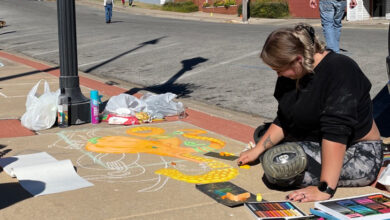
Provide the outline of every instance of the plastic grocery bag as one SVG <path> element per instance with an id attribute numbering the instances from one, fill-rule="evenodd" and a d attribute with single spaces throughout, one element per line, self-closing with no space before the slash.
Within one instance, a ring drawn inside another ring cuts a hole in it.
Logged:
<path id="1" fill-rule="evenodd" d="M 60 89 L 55 92 L 51 92 L 49 85 L 46 80 L 42 80 L 40 80 L 30 91 L 27 96 L 26 105 L 26 111 L 21 118 L 21 122 L 23 126 L 31 130 L 42 130 L 47 129 L 53 126 L 56 120 L 57 110 L 57 106 L 58 98 L 60 93 Z M 44 83 L 44 90 L 43 94 L 38 97 L 37 91 L 41 81 L 45 82 Z"/>
<path id="2" fill-rule="evenodd" d="M 180 102 L 175 102 L 172 100 L 178 96 L 172 93 L 167 93 L 156 95 L 155 95 L 151 93 L 147 93 L 141 97 L 141 101 L 144 101 L 146 104 L 146 108 L 144 111 L 148 113 L 152 118 L 163 118 L 166 116 L 170 116 L 179 115 L 184 111 L 184 107 L 182 103 Z"/>
<path id="3" fill-rule="evenodd" d="M 184 110 L 184 105 L 180 102 L 175 102 L 172 100 L 178 96 L 172 93 L 167 93 L 156 95 L 151 93 L 147 93 L 139 99 L 131 95 L 127 94 L 121 94 L 110 98 L 105 108 L 105 113 L 114 113 L 120 115 L 134 115 L 139 112 L 147 112 L 152 119 L 157 118 L 161 119 L 167 116 L 180 115 Z"/>
<path id="4" fill-rule="evenodd" d="M 121 95 L 114 96 L 109 99 L 105 108 L 105 111 L 110 113 L 114 113 L 120 115 L 135 115 L 136 112 L 140 112 L 144 110 L 146 106 L 144 102 L 133 96 L 128 94 L 119 94 Z"/>

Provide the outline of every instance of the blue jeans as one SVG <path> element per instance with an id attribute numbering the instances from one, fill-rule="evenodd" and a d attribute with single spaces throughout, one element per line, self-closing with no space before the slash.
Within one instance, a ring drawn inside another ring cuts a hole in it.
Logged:
<path id="1" fill-rule="evenodd" d="M 327 49 L 333 50 L 334 52 L 338 53 L 340 50 L 339 44 L 342 24 L 341 22 L 345 12 L 346 4 L 347 6 L 346 0 L 320 0 L 319 6 L 320 12 L 321 21 L 323 29 L 323 31 L 327 46 Z"/>
<path id="2" fill-rule="evenodd" d="M 112 12 L 112 4 L 106 4 L 105 8 L 105 12 L 106 22 L 111 22 Z"/>

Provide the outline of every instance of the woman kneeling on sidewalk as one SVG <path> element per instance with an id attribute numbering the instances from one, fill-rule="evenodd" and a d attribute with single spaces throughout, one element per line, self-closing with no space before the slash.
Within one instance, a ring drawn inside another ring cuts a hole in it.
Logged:
<path id="1" fill-rule="evenodd" d="M 299 24 L 293 28 L 282 28 L 271 33 L 267 39 L 260 55 L 261 59 L 277 73 L 278 77 L 275 88 L 274 95 L 278 102 L 277 116 L 271 125 L 265 127 L 261 135 L 256 134 L 258 139 L 255 147 L 242 153 L 237 161 L 239 165 L 249 163 L 260 159 L 265 174 L 263 179 L 267 185 L 274 187 L 297 188 L 286 196 L 292 201 L 310 202 L 330 199 L 334 194 L 337 187 L 346 186 L 350 187 L 359 186 L 366 186 L 375 181 L 382 165 L 383 154 L 379 132 L 373 119 L 371 99 L 369 93 L 372 85 L 357 64 L 349 57 L 326 50 L 323 43 L 318 40 L 312 27 L 306 24 Z"/>

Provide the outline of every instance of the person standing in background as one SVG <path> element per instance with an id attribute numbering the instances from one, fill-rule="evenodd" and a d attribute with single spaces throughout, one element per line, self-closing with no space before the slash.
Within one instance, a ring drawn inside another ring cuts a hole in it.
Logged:
<path id="1" fill-rule="evenodd" d="M 335 52 L 338 53 L 340 52 L 340 39 L 342 24 L 341 22 L 344 15 L 347 4 L 346 0 L 319 0 L 319 7 L 321 22 L 323 28 L 323 32 L 326 42 L 326 48 Z M 310 0 L 310 8 L 316 8 L 317 4 L 316 0 Z M 349 4 L 350 8 L 354 8 L 357 4 L 357 0 L 351 0 Z"/>
<path id="2" fill-rule="evenodd" d="M 106 23 L 111 23 L 112 13 L 113 4 L 114 4 L 113 0 L 104 0 L 105 14 L 106 19 Z"/>

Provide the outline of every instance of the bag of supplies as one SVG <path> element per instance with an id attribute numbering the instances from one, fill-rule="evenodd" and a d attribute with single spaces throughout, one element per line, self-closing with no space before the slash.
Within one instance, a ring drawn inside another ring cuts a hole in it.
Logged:
<path id="1" fill-rule="evenodd" d="M 35 130 L 35 131 L 47 129 L 53 126 L 56 120 L 57 112 L 57 105 L 58 99 L 60 92 L 60 90 L 53 92 L 50 91 L 49 85 L 46 80 L 42 80 L 40 80 L 30 91 L 27 96 L 26 105 L 26 111 L 21 118 L 21 124 L 25 127 L 31 130 Z M 37 91 L 41 81 L 43 81 L 44 85 L 44 91 L 42 95 L 38 95 Z"/>

